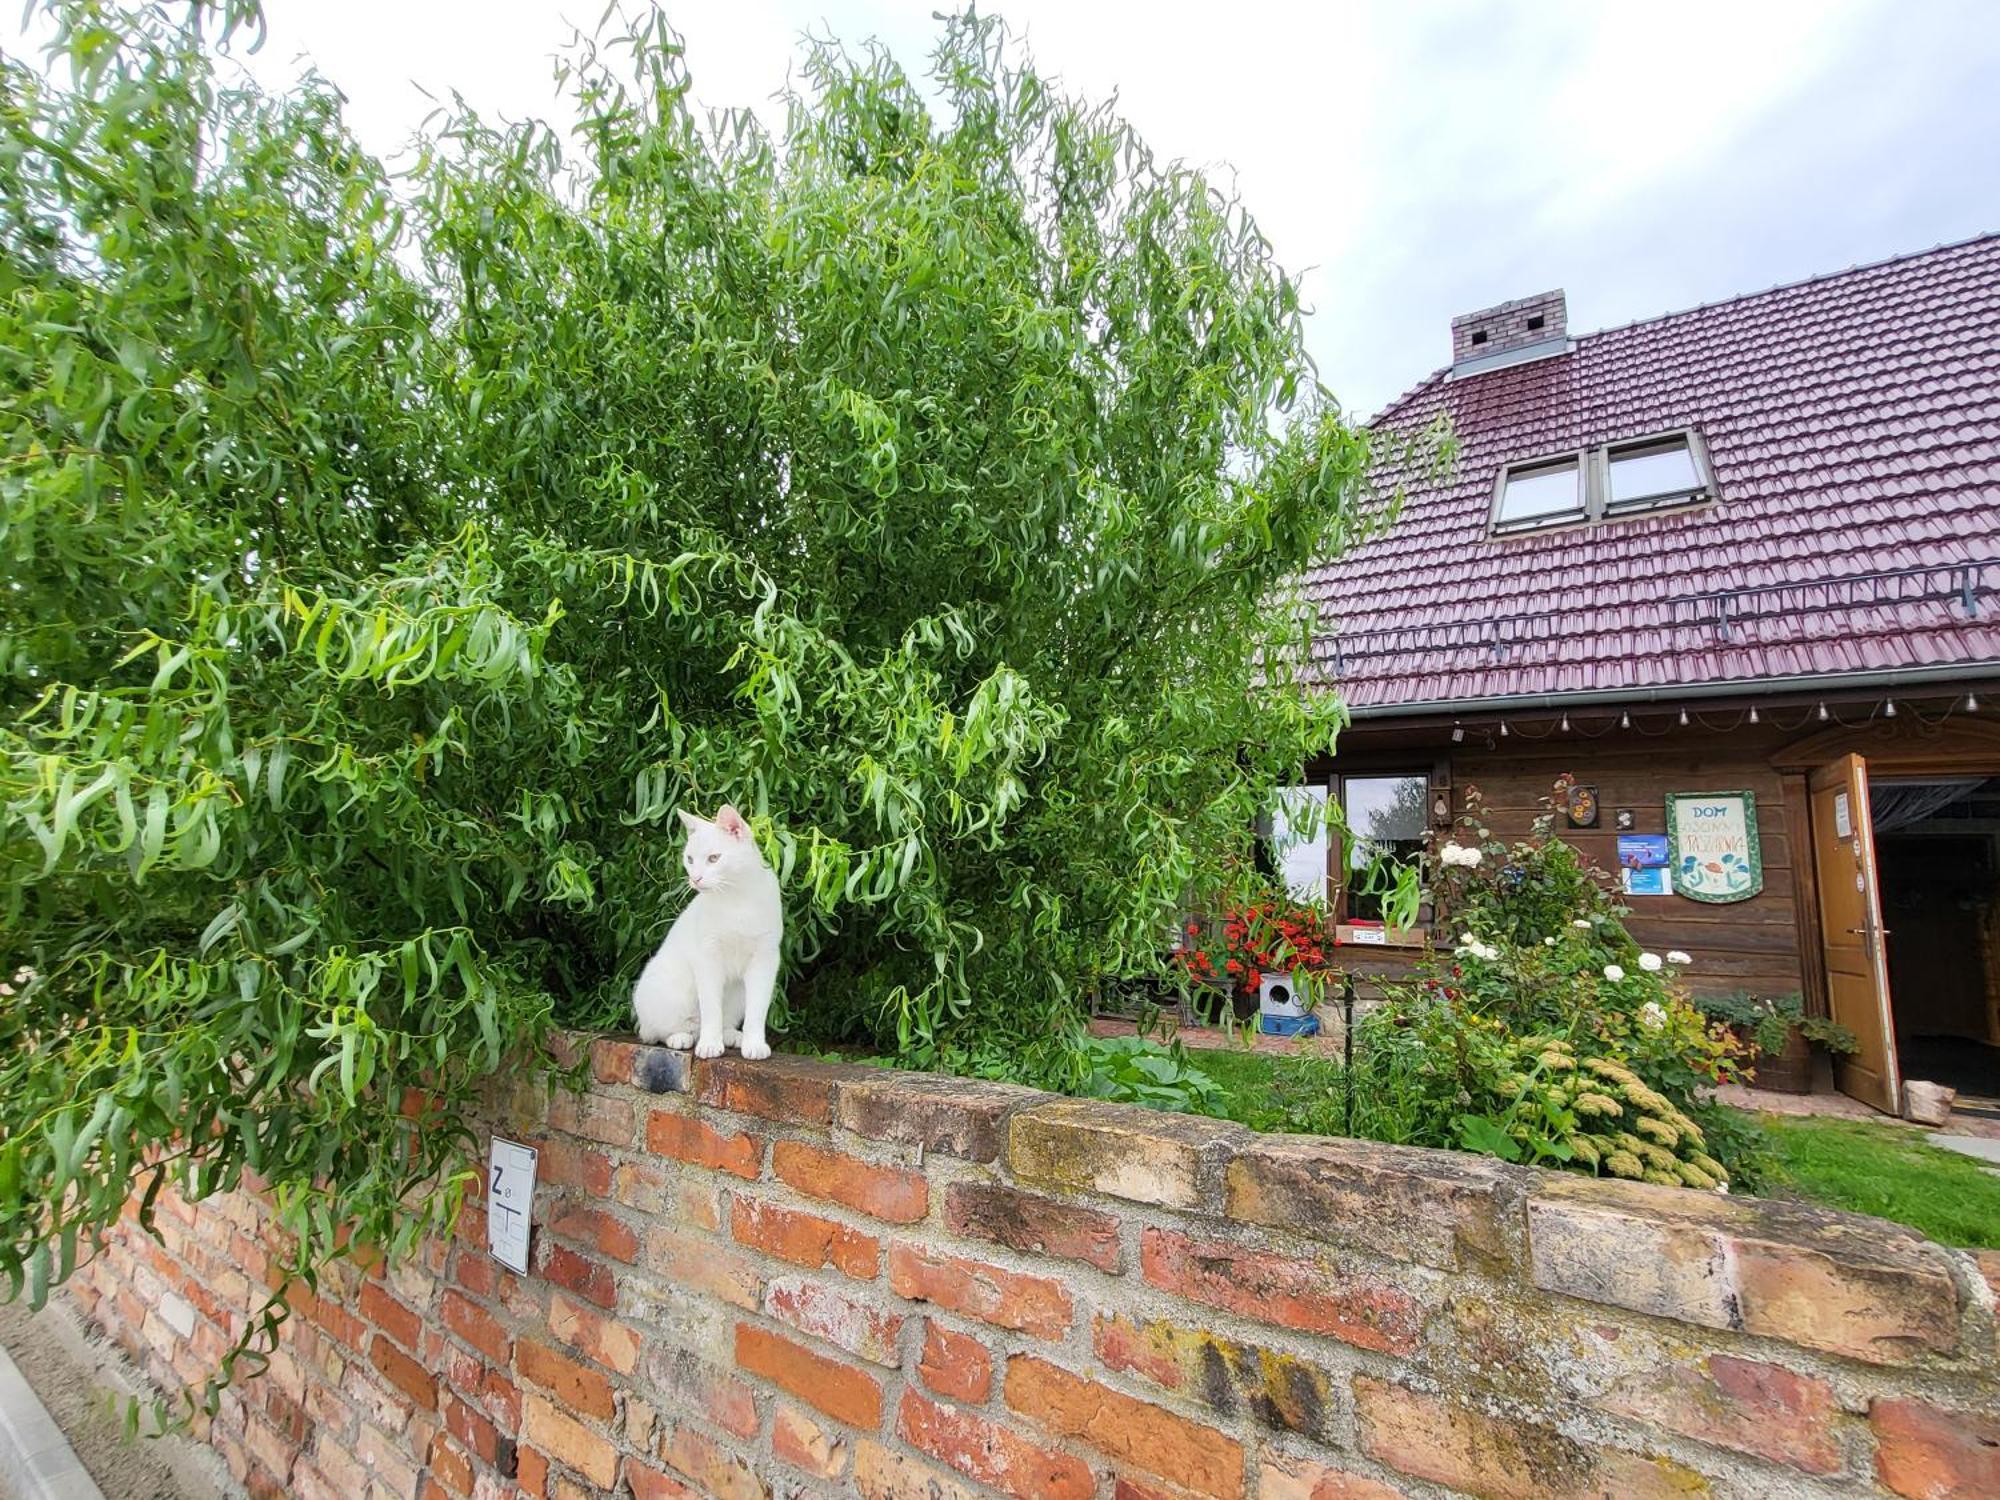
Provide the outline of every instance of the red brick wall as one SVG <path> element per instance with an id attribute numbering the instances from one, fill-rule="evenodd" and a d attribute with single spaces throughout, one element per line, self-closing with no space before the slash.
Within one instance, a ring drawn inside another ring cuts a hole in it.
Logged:
<path id="1" fill-rule="evenodd" d="M 338 1273 L 321 1297 L 300 1295 L 269 1373 L 232 1390 L 207 1435 L 254 1494 L 307 1497 L 862 1495 L 874 1500 L 953 1500 L 966 1496 L 1372 1500 L 1388 1496 L 2000 1495 L 1994 1294 L 2000 1266 L 1879 1223 L 1764 1203 L 1510 1168 L 1490 1160 L 1319 1139 L 1259 1137 L 1225 1124 L 931 1077 L 791 1062 L 698 1064 L 649 1048 L 597 1043 L 591 1092 L 503 1112 L 503 1128 L 542 1148 L 533 1276 L 513 1276 L 486 1255 L 481 1212 L 469 1209 L 456 1239 L 388 1271 Z M 156 1244 L 131 1226 L 71 1284 L 78 1302 L 168 1387 L 200 1379 L 263 1291 L 272 1229 L 255 1198 L 165 1203 Z"/>

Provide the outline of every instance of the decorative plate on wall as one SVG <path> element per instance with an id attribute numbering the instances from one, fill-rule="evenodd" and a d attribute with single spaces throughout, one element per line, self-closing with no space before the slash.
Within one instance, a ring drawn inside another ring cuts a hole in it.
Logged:
<path id="1" fill-rule="evenodd" d="M 1592 828 L 1598 825 L 1599 805 L 1598 792 L 1596 786 L 1572 785 L 1566 793 L 1565 810 L 1569 828 Z"/>

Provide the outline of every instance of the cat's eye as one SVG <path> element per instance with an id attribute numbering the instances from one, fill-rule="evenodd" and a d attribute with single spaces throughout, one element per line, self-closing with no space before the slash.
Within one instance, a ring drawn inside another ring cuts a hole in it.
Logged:
<path id="1" fill-rule="evenodd" d="M 712 853 L 707 857 L 707 861 L 710 865 L 719 861 L 719 853 Z"/>

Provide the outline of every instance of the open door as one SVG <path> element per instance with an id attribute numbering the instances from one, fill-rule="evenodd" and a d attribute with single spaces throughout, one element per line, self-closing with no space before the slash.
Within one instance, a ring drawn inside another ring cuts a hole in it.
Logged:
<path id="1" fill-rule="evenodd" d="M 1866 763 L 1860 755 L 1849 754 L 1810 773 L 1811 823 L 1826 978 L 1832 1019 L 1854 1031 L 1860 1047 L 1854 1055 L 1836 1059 L 1836 1081 L 1842 1091 L 1893 1115 L 1900 1113 L 1900 1081 L 1881 918 Z"/>

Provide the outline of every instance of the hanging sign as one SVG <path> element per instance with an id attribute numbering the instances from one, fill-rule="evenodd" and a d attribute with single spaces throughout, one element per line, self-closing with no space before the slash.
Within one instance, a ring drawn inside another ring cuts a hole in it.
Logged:
<path id="1" fill-rule="evenodd" d="M 1744 790 L 1712 793 L 1669 793 L 1666 800 L 1669 849 L 1668 864 L 1677 893 L 1691 900 L 1721 904 L 1748 899 L 1762 890 L 1763 876 L 1754 792 Z"/>
<path id="2" fill-rule="evenodd" d="M 538 1161 L 538 1150 L 496 1136 L 491 1140 L 486 1210 L 490 1253 L 503 1265 L 523 1275 L 528 1273 L 531 1216 Z"/>

